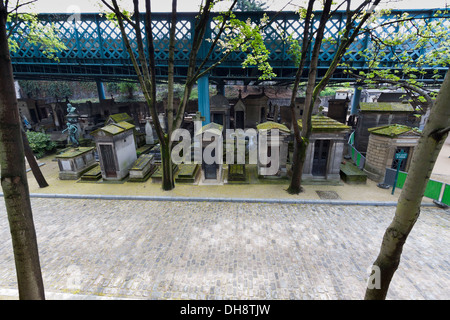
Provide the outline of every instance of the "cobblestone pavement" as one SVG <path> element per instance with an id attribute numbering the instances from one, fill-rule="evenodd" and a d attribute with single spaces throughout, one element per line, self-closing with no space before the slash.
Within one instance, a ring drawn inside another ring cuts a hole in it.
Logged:
<path id="1" fill-rule="evenodd" d="M 369 268 L 378 254 L 383 233 L 393 217 L 395 207 L 306 205 L 284 204 L 203 202 L 179 202 L 46 199 L 33 198 L 32 203 L 38 239 L 44 283 L 48 298 L 63 299 L 102 298 L 163 299 L 362 299 Z M 405 245 L 399 270 L 395 274 L 387 299 L 450 299 L 449 230 L 449 211 L 428 207 L 422 209 L 421 215 Z M 0 294 L 12 296 L 17 287 L 11 241 L 4 202 L 0 199 Z"/>

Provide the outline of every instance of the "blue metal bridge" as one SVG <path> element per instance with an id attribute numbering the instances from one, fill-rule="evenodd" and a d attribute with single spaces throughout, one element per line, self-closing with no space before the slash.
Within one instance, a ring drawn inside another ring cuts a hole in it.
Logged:
<path id="1" fill-rule="evenodd" d="M 20 48 L 12 54 L 12 63 L 16 79 L 39 80 L 79 80 L 105 82 L 137 78 L 121 37 L 120 31 L 113 22 L 107 20 L 105 16 L 92 13 L 75 17 L 68 14 L 42 14 L 38 17 L 43 24 L 54 24 L 59 30 L 59 37 L 67 48 L 57 54 L 59 61 L 50 60 L 43 54 L 43 49 L 27 41 L 27 25 L 22 23 L 18 27 L 23 33 L 15 32 L 13 36 Z M 287 34 L 293 34 L 294 38 L 301 39 L 304 25 L 295 12 L 266 12 L 271 19 L 270 23 L 264 30 L 265 42 L 270 52 L 270 62 L 277 76 L 274 80 L 280 83 L 288 83 L 292 81 L 297 70 L 289 51 L 289 47 L 282 37 Z M 196 13 L 179 13 L 176 28 L 175 76 L 180 82 L 186 73 Z M 153 22 L 155 54 L 158 79 L 163 80 L 167 78 L 169 31 L 170 13 L 153 13 Z M 234 52 L 226 61 L 214 69 L 209 76 L 209 81 L 216 82 L 231 80 L 257 81 L 259 74 L 256 67 L 242 68 L 241 64 L 246 56 L 244 52 Z M 325 34 L 328 41 L 323 44 L 321 50 L 318 77 L 324 74 L 340 41 L 339 33 L 345 22 L 346 12 L 336 12 L 328 22 Z M 360 70 L 368 69 L 367 62 L 361 52 L 371 46 L 370 35 L 366 33 L 360 35 L 353 44 L 345 58 L 345 62 Z M 396 48 L 387 53 L 381 62 L 383 67 L 388 68 L 394 66 L 396 53 L 405 52 L 415 60 L 424 52 L 414 48 L 415 43 L 410 43 Z M 428 21 L 435 18 L 435 10 L 408 10 L 409 15 Z M 378 32 L 377 36 L 385 37 L 399 29 L 398 25 L 393 24 L 372 32 Z M 237 17 L 244 20 L 250 19 L 256 22 L 262 18 L 262 13 L 250 12 L 252 13 L 236 13 Z M 332 81 L 352 81 L 342 68 L 337 68 Z M 422 75 L 419 81 L 434 82 L 432 78 L 434 68 L 429 68 L 429 73 Z M 211 57 L 210 64 L 219 59 L 222 53 L 218 48 Z M 389 16 L 382 17 L 386 21 L 406 11 L 392 11 Z M 212 16 L 210 22 L 210 33 L 206 38 L 213 37 L 215 23 Z M 446 69 L 441 68 L 438 72 L 444 76 Z M 136 39 L 131 39 L 132 44 L 136 50 Z M 314 19 L 319 20 L 321 13 L 317 12 Z M 133 37 L 134 33 L 130 27 L 128 31 Z M 306 70 L 304 76 L 308 75 Z"/>

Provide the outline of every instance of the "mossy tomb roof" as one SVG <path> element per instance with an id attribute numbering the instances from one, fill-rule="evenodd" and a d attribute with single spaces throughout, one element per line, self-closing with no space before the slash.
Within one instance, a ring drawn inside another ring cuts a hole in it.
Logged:
<path id="1" fill-rule="evenodd" d="M 278 129 L 281 131 L 288 133 L 290 133 L 290 130 L 284 125 L 276 122 L 270 121 L 268 121 L 257 125 L 257 130 L 265 130 Z"/>
<path id="2" fill-rule="evenodd" d="M 119 114 L 110 115 L 108 121 L 109 119 L 111 120 L 115 123 L 119 123 L 125 121 L 133 121 L 133 118 L 129 115 L 126 113 L 117 113 Z"/>
<path id="3" fill-rule="evenodd" d="M 412 105 L 408 103 L 385 102 L 361 102 L 360 105 L 360 111 L 365 112 L 414 112 L 414 109 Z"/>
<path id="4" fill-rule="evenodd" d="M 395 125 L 389 125 L 371 128 L 368 129 L 369 132 L 378 135 L 390 137 L 396 137 L 402 134 L 404 134 L 409 132 L 414 133 L 418 135 L 420 134 L 420 130 L 403 125 L 397 124 L 393 124 Z"/>
<path id="5" fill-rule="evenodd" d="M 223 126 L 219 124 L 212 122 L 210 122 L 199 129 L 195 135 L 197 135 L 201 134 L 205 132 L 209 132 L 214 134 L 221 135 L 223 130 Z"/>
<path id="6" fill-rule="evenodd" d="M 125 131 L 136 128 L 135 127 L 135 126 L 127 122 L 123 121 L 122 122 L 111 124 L 93 131 L 91 134 L 95 134 L 94 135 L 100 131 L 102 131 L 108 134 L 112 135 L 116 135 Z"/>
<path id="7" fill-rule="evenodd" d="M 73 158 L 80 155 L 84 153 L 86 153 L 94 149 L 94 147 L 77 147 L 79 148 L 74 148 L 67 151 L 63 153 L 56 156 L 56 158 Z"/>
<path id="8" fill-rule="evenodd" d="M 350 129 L 350 127 L 338 121 L 323 115 L 317 114 L 319 115 L 313 115 L 311 119 L 312 123 L 312 132 L 338 132 L 345 131 Z M 300 118 L 298 121 L 299 128 L 302 129 L 302 121 Z"/>

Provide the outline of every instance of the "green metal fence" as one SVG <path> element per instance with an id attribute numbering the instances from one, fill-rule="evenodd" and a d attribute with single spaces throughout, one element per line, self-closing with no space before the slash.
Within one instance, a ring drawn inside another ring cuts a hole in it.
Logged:
<path id="1" fill-rule="evenodd" d="M 362 170 L 364 167 L 366 158 L 355 148 L 354 143 L 354 132 L 352 132 L 348 140 L 348 145 L 349 155 L 352 159 L 358 168 Z"/>
<path id="2" fill-rule="evenodd" d="M 450 185 L 443 182 L 436 181 L 430 179 L 427 184 L 424 194 L 424 196 L 431 199 L 436 200 L 450 206 Z M 403 188 L 408 173 L 400 171 L 398 177 L 397 181 L 396 188 Z"/>
<path id="3" fill-rule="evenodd" d="M 446 205 L 450 205 L 450 185 L 446 184 L 444 188 L 443 197 L 442 195 L 441 202 L 442 202 L 446 204 Z"/>

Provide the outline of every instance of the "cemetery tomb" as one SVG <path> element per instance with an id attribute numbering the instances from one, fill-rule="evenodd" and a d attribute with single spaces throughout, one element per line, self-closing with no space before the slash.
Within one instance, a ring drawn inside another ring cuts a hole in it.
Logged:
<path id="1" fill-rule="evenodd" d="M 109 116 L 105 123 L 105 125 L 116 124 L 116 123 L 125 122 L 129 122 L 127 123 L 132 124 L 134 123 L 134 119 L 129 115 L 126 113 L 117 113 L 119 114 L 114 114 Z"/>
<path id="2" fill-rule="evenodd" d="M 379 102 L 367 103 L 361 102 L 360 105 L 355 133 L 355 146 L 358 151 L 363 153 L 367 152 L 368 142 L 370 133 L 368 129 L 382 126 L 399 124 L 414 127 L 418 126 L 418 121 L 414 114 L 414 108 L 410 103 L 406 102 L 402 103 L 396 102 Z"/>
<path id="3" fill-rule="evenodd" d="M 96 166 L 85 173 L 81 176 L 81 181 L 90 181 L 92 182 L 97 181 L 102 178 L 101 172 L 101 168 L 99 164 L 96 164 Z"/>
<path id="4" fill-rule="evenodd" d="M 267 149 L 264 150 L 260 149 L 260 146 L 258 142 L 258 175 L 262 177 L 287 177 L 287 168 L 286 168 L 288 153 L 288 142 L 290 135 L 290 131 L 285 125 L 271 121 L 267 121 L 257 126 L 258 136 L 260 140 L 262 134 L 267 134 Z M 278 148 L 279 160 L 279 167 L 276 174 L 272 175 L 267 175 L 263 173 L 261 169 L 265 167 L 270 167 L 272 163 L 264 164 L 260 161 L 260 156 L 266 156 L 270 158 L 272 154 L 272 150 L 275 148 Z M 277 129 L 279 130 L 278 137 L 274 136 L 270 130 Z"/>
<path id="5" fill-rule="evenodd" d="M 221 183 L 222 179 L 222 173 L 223 165 L 219 158 L 221 156 L 216 152 L 220 152 L 218 151 L 219 145 L 223 146 L 223 142 L 221 141 L 223 132 L 223 126 L 213 122 L 212 122 L 198 129 L 195 135 L 197 139 L 201 139 L 202 147 L 201 151 L 203 156 L 202 157 L 202 177 L 201 182 L 205 182 L 209 184 Z M 204 154 L 205 149 L 213 143 L 218 147 L 211 151 L 211 157 L 216 158 L 216 161 L 213 163 L 207 163 L 205 160 Z M 208 134 L 213 137 L 210 139 L 206 137 L 205 133 L 209 133 Z"/>
<path id="6" fill-rule="evenodd" d="M 265 94 L 263 89 L 262 94 L 254 94 L 248 95 L 243 99 L 243 103 L 245 106 L 245 128 L 256 128 L 257 124 L 261 123 L 266 121 L 266 114 L 268 106 L 269 97 Z"/>
<path id="7" fill-rule="evenodd" d="M 218 94 L 210 97 L 210 111 L 211 121 L 220 125 L 224 126 L 225 130 L 226 129 L 230 128 L 230 108 L 229 101 L 222 95 Z"/>
<path id="8" fill-rule="evenodd" d="M 129 174 L 129 182 L 145 182 L 151 175 L 155 171 L 157 167 L 153 160 L 153 155 L 147 154 L 143 154 L 135 161 L 130 169 Z"/>
<path id="9" fill-rule="evenodd" d="M 361 170 L 353 163 L 350 161 L 343 161 L 340 166 L 340 176 L 343 181 L 349 184 L 365 184 L 367 180 L 367 174 L 366 174 Z"/>
<path id="10" fill-rule="evenodd" d="M 146 153 L 153 155 L 154 159 L 154 161 L 160 163 L 161 161 L 161 156 L 160 145 L 159 143 L 149 149 Z"/>
<path id="11" fill-rule="evenodd" d="M 289 129 L 293 130 L 292 110 L 289 104 L 281 104 L 279 112 L 279 122 L 285 124 Z M 305 108 L 305 97 L 297 97 L 295 100 L 295 105 L 294 110 L 297 119 L 301 119 Z M 312 114 L 317 114 L 319 111 L 319 107 L 321 103 L 321 99 L 316 99 L 313 110 Z M 278 120 L 277 118 L 273 120 Z"/>
<path id="12" fill-rule="evenodd" d="M 380 183 L 384 178 L 386 168 L 390 168 L 397 169 L 397 164 L 398 160 L 395 159 L 395 154 L 402 150 L 408 154 L 406 159 L 402 160 L 400 170 L 403 171 L 408 171 L 411 159 L 420 137 L 420 130 L 408 126 L 395 124 L 395 125 L 382 126 L 368 129 L 369 133 L 370 133 L 364 169 L 370 179 Z"/>
<path id="13" fill-rule="evenodd" d="M 196 183 L 200 175 L 200 166 L 197 164 L 181 164 L 179 165 L 178 166 L 178 170 L 177 174 L 175 178 L 175 182 L 180 183 L 192 183 L 190 184 Z"/>
<path id="14" fill-rule="evenodd" d="M 162 181 L 163 170 L 161 164 L 162 163 L 157 163 L 154 171 L 152 175 L 151 173 L 151 179 L 152 183 L 161 183 Z M 174 174 L 174 177 L 178 170 L 178 165 L 174 164 L 172 164 L 173 176 Z"/>
<path id="15" fill-rule="evenodd" d="M 127 122 L 121 122 L 114 124 L 110 124 L 91 133 L 94 137 L 99 157 L 103 180 L 121 180 L 129 174 L 129 170 L 137 158 L 136 147 L 133 131 L 135 126 Z"/>
<path id="16" fill-rule="evenodd" d="M 59 173 L 59 178 L 62 180 L 76 180 L 80 178 L 82 174 L 86 172 L 95 167 L 96 163 L 94 153 L 94 147 L 80 147 L 78 148 L 73 148 L 63 153 L 56 156 L 58 163 L 60 172 Z"/>
<path id="17" fill-rule="evenodd" d="M 327 116 L 342 123 L 346 124 L 347 122 L 347 116 L 349 100 L 347 99 L 329 99 L 328 102 L 328 109 Z"/>
<path id="18" fill-rule="evenodd" d="M 146 143 L 148 145 L 154 145 L 155 143 L 154 135 L 153 132 L 153 128 L 150 122 L 151 118 L 147 118 L 146 121 L 145 127 Z"/>
<path id="19" fill-rule="evenodd" d="M 116 124 L 126 122 L 132 125 L 134 125 L 134 119 L 128 113 L 124 112 L 123 113 L 119 113 L 115 114 L 109 116 L 105 123 L 105 125 Z M 134 127 L 133 131 L 135 142 L 137 148 L 142 147 L 146 144 L 146 133 L 140 132 L 135 129 Z"/>
<path id="20" fill-rule="evenodd" d="M 343 156 L 344 146 L 347 140 L 346 137 L 350 129 L 350 127 L 340 122 L 323 115 L 312 115 L 312 132 L 310 137 L 305 160 L 302 177 L 305 183 L 319 183 L 323 182 L 330 183 L 340 183 L 340 167 Z M 299 129 L 302 130 L 302 120 L 298 120 Z"/>

